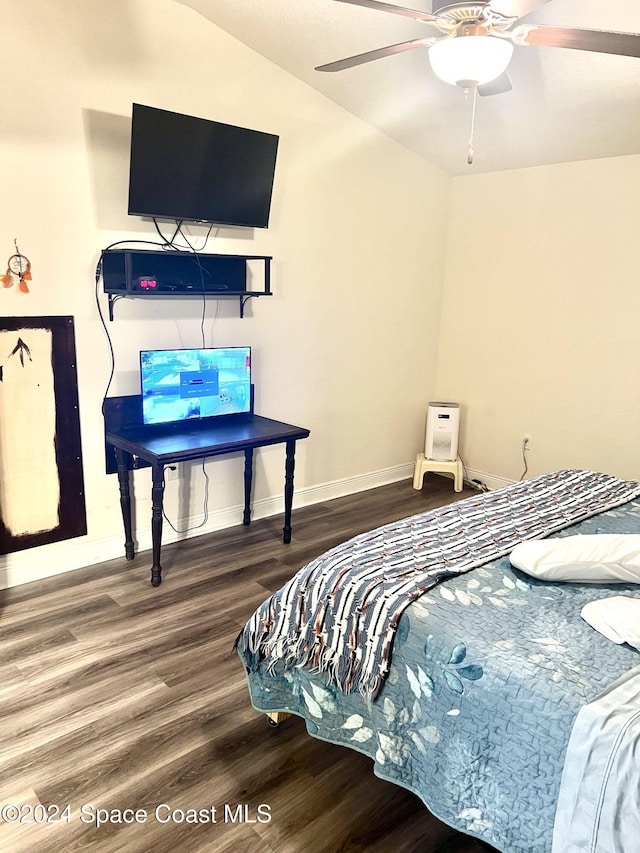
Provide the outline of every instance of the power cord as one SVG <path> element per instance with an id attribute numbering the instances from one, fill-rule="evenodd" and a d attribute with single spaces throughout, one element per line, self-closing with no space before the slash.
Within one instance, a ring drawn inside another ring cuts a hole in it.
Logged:
<path id="1" fill-rule="evenodd" d="M 518 481 L 522 481 L 526 475 L 528 471 L 528 462 L 526 454 L 528 450 L 529 441 L 529 437 L 524 437 L 522 441 L 522 448 L 521 448 L 524 467 L 523 471 Z"/>
<path id="2" fill-rule="evenodd" d="M 210 480 L 205 468 L 205 458 L 202 461 L 202 469 L 205 480 L 205 490 L 203 504 L 203 519 L 199 524 L 188 527 L 181 530 L 177 529 L 167 516 L 163 507 L 163 517 L 175 533 L 180 535 L 188 532 L 202 528 L 208 521 L 208 514 L 209 486 Z M 165 485 L 163 481 L 163 490 Z"/>
<path id="3" fill-rule="evenodd" d="M 99 283 L 102 272 L 102 252 L 107 251 L 117 246 L 134 244 L 151 245 L 157 247 L 164 248 L 168 245 L 166 241 L 160 244 L 156 241 L 144 240 L 121 240 L 110 244 L 102 251 L 95 270 L 95 297 L 99 319 L 106 337 L 110 355 L 110 373 L 106 388 L 103 395 L 101 410 L 104 415 L 104 402 L 109 392 L 115 371 L 115 357 L 112 340 L 103 313 L 99 298 Z"/>
<path id="4" fill-rule="evenodd" d="M 469 479 L 467 470 L 463 458 L 459 452 L 458 455 L 462 464 L 463 472 L 463 481 L 476 490 L 481 492 L 485 492 L 489 491 L 488 487 L 481 480 L 477 479 Z"/>
<path id="5" fill-rule="evenodd" d="M 157 232 L 163 241 L 163 246 L 170 247 L 170 248 L 179 250 L 179 247 L 175 246 L 174 242 L 179 230 L 183 220 L 176 221 L 176 228 L 172 237 L 168 241 L 162 232 L 155 216 L 152 221 Z"/>
<path id="6" fill-rule="evenodd" d="M 201 277 L 203 307 L 200 325 L 202 343 L 203 349 L 206 345 L 205 338 L 206 296 L 203 267 L 199 260 L 198 253 L 204 250 L 211 234 L 213 222 L 209 228 L 202 248 L 196 249 L 187 238 L 182 228 L 183 220 L 176 220 L 176 228 L 170 240 L 163 235 L 155 218 L 152 221 L 163 243 L 147 240 L 123 240 L 114 242 L 101 251 L 104 252 L 117 246 L 135 244 L 151 245 L 166 250 L 184 252 L 190 252 L 194 255 Z M 95 297 L 98 314 L 108 345 L 110 361 L 110 367 L 109 376 L 102 400 L 101 411 L 104 417 L 105 401 L 108 395 L 115 372 L 115 356 L 113 344 L 103 312 L 99 297 L 99 283 L 102 273 L 102 252 L 95 269 Z M 202 527 L 208 522 L 209 479 L 203 459 L 202 469 L 205 480 L 205 490 L 203 504 L 203 520 L 198 524 L 181 530 L 177 529 L 165 513 L 163 508 L 163 517 L 175 533 L 180 535 Z M 176 245 L 175 241 L 179 233 L 189 248 Z"/>
<path id="7" fill-rule="evenodd" d="M 180 234 L 187 245 L 188 250 L 194 252 L 203 252 L 206 247 L 215 223 L 210 223 L 207 233 L 204 238 L 203 246 L 195 248 L 188 240 L 183 230 L 184 220 L 176 220 L 176 228 L 172 237 L 168 241 L 162 232 L 156 218 L 153 218 L 154 227 L 163 241 L 165 245 L 177 250 L 184 250 L 185 248 L 175 244 L 176 236 Z"/>
<path id="8" fill-rule="evenodd" d="M 113 345 L 103 313 L 99 298 L 99 283 L 101 275 L 102 261 L 102 255 L 96 267 L 95 276 L 95 297 L 99 319 L 106 337 L 110 358 L 110 369 L 109 376 L 106 388 L 104 392 L 101 407 L 101 411 L 104 417 L 104 409 L 105 403 L 113 378 L 115 370 L 115 357 Z"/>
<path id="9" fill-rule="evenodd" d="M 176 233 L 180 233 L 185 242 L 193 254 L 196 263 L 199 271 L 201 283 L 202 307 L 200 326 L 202 344 L 203 348 L 206 346 L 205 334 L 206 304 L 206 296 L 204 274 L 204 270 L 200 261 L 198 251 L 191 244 L 182 230 L 182 221 L 178 225 Z"/>

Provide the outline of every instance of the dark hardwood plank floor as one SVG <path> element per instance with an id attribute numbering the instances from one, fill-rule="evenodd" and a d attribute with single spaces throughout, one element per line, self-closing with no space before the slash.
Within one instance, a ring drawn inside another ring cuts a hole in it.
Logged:
<path id="1" fill-rule="evenodd" d="M 490 849 L 438 822 L 413 794 L 374 777 L 371 761 L 361 754 L 311 738 L 300 720 L 292 717 L 275 730 L 250 705 L 242 666 L 231 648 L 235 637 L 256 606 L 307 561 L 345 538 L 395 519 L 458 499 L 449 479 L 429 474 L 420 493 L 407 481 L 294 511 L 292 544 L 282 545 L 280 516 L 164 546 L 162 587 L 150 587 L 150 554 L 139 554 L 132 564 L 121 558 L 0 593 L 0 804 L 23 806 L 19 822 L 10 808 L 0 824 L 0 849 L 9 853 L 85 851 L 147 853 L 210 851 L 236 853 L 477 853 Z"/>

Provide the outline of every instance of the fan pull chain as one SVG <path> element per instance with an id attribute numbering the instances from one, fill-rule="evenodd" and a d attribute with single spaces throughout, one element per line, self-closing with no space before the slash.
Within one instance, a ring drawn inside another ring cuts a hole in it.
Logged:
<path id="1" fill-rule="evenodd" d="M 473 97 L 472 112 L 470 136 L 467 146 L 467 161 L 469 165 L 473 164 L 474 156 L 473 141 L 475 129 L 476 106 L 477 102 L 477 85 L 474 85 L 473 90 Z"/>

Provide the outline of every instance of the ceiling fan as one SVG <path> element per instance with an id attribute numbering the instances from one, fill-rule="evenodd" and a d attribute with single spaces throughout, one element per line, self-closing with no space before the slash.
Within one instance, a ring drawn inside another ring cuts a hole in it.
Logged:
<path id="1" fill-rule="evenodd" d="M 537 46 L 569 48 L 611 54 L 640 57 L 640 34 L 524 23 L 517 23 L 526 15 L 547 4 L 551 0 L 489 0 L 485 2 L 463 2 L 451 3 L 446 0 L 433 0 L 432 14 L 375 0 L 335 0 L 417 20 L 436 30 L 436 34 L 377 49 L 319 66 L 314 70 L 330 72 L 340 71 L 392 55 L 424 47 L 429 48 L 429 59 L 434 73 L 444 81 L 468 89 L 474 87 L 479 95 L 499 94 L 512 88 L 507 69 L 515 46 Z"/>

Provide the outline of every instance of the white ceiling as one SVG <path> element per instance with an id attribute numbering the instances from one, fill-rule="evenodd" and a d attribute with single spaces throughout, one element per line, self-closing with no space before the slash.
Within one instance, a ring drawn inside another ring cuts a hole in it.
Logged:
<path id="1" fill-rule="evenodd" d="M 465 101 L 463 90 L 439 81 L 430 70 L 426 49 L 418 49 L 336 73 L 315 72 L 315 66 L 380 47 L 432 34 L 434 30 L 407 18 L 329 0 L 176 0 L 193 9 L 260 54 L 451 175 L 493 171 L 569 161 L 640 153 L 640 59 L 558 48 L 516 47 L 509 71 L 514 89 L 507 93 L 477 99 L 473 166 L 467 165 L 467 144 L 471 122 L 471 101 Z M 526 22 L 640 33 L 640 0 L 554 0 L 527 17 Z M 403 5 L 431 12 L 431 0 L 414 0 Z"/>

